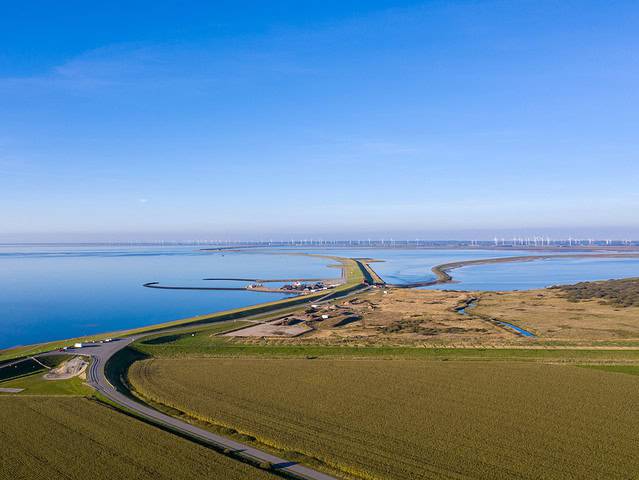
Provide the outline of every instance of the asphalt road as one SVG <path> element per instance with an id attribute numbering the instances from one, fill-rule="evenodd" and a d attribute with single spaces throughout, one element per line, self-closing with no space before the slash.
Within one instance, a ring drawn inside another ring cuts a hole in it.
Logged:
<path id="1" fill-rule="evenodd" d="M 270 454 L 251 446 L 221 436 L 160 412 L 148 406 L 138 402 L 119 392 L 110 384 L 106 377 L 104 368 L 107 361 L 117 352 L 144 335 L 129 337 L 97 345 L 89 345 L 79 349 L 74 349 L 74 353 L 80 353 L 89 355 L 94 359 L 87 373 L 87 381 L 94 388 L 115 403 L 154 423 L 169 427 L 182 433 L 218 447 L 227 448 L 243 456 L 262 462 L 269 462 L 275 469 L 292 473 L 304 479 L 323 480 L 336 480 L 332 477 L 304 466 Z"/>

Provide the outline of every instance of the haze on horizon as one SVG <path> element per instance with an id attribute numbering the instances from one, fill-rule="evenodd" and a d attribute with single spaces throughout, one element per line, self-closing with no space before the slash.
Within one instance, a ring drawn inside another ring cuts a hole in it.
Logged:
<path id="1" fill-rule="evenodd" d="M 6 4 L 0 22 L 0 242 L 314 237 L 319 238 L 379 237 L 451 239 L 539 234 L 557 237 L 639 238 L 639 124 L 639 3 L 631 1 L 395 1 L 195 2 L 188 9 L 174 2 L 110 2 L 101 6 L 82 2 Z"/>

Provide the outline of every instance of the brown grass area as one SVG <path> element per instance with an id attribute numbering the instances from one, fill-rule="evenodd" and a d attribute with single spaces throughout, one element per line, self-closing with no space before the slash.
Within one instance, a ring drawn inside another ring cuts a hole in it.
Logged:
<path id="1" fill-rule="evenodd" d="M 639 377 L 568 366 L 510 362 L 447 362 L 404 360 L 196 359 L 156 359 L 134 364 L 130 377 L 136 389 L 148 398 L 160 402 L 215 425 L 233 428 L 271 446 L 315 458 L 342 471 L 344 477 L 375 479 L 566 479 L 589 478 L 627 479 L 639 472 L 639 418 L 636 401 L 639 395 Z"/>
<path id="2" fill-rule="evenodd" d="M 400 289 L 377 289 L 329 306 L 324 306 L 303 317 L 315 330 L 311 333 L 301 337 L 300 341 L 318 341 L 340 343 L 359 341 L 387 344 L 405 344 L 429 342 L 441 344 L 473 343 L 479 339 L 483 341 L 496 342 L 512 337 L 512 335 L 479 318 L 460 315 L 454 310 L 474 296 L 464 292 L 452 292 Z M 321 319 L 322 314 L 328 315 L 329 319 Z"/>
<path id="3" fill-rule="evenodd" d="M 628 346 L 639 343 L 639 307 L 619 307 L 597 299 L 575 302 L 569 300 L 561 290 L 552 289 L 506 292 L 466 292 L 388 288 L 364 292 L 350 299 L 299 312 L 286 318 L 311 326 L 313 330 L 297 338 L 273 340 L 260 338 L 241 340 L 246 343 L 275 342 L 297 344 L 368 345 L 483 346 L 531 346 L 546 342 L 586 346 L 598 341 Z M 494 323 L 491 319 L 512 323 L 535 334 L 536 338 L 523 337 Z M 473 299 L 478 300 L 477 305 L 467 310 L 468 315 L 461 315 L 455 310 Z M 328 315 L 329 319 L 322 319 L 322 315 Z"/>
<path id="4" fill-rule="evenodd" d="M 492 317 L 515 324 L 538 335 L 541 340 L 565 340 L 569 341 L 584 340 L 588 341 L 599 340 L 639 340 L 639 307 L 628 307 L 624 308 L 602 303 L 596 299 L 576 302 L 568 301 L 560 290 L 550 289 L 518 292 L 496 292 L 482 293 L 477 306 L 470 312 Z"/>
<path id="5" fill-rule="evenodd" d="M 312 327 L 313 331 L 289 342 L 292 343 L 317 343 L 345 345 L 357 344 L 400 345 L 428 344 L 441 346 L 474 345 L 479 343 L 500 344 L 517 341 L 516 336 L 478 317 L 460 315 L 456 309 L 475 297 L 474 293 L 462 292 L 430 290 L 390 289 L 374 289 L 345 301 L 343 301 L 298 313 L 295 318 L 304 322 Z M 322 319 L 322 315 L 328 315 L 329 319 Z"/>

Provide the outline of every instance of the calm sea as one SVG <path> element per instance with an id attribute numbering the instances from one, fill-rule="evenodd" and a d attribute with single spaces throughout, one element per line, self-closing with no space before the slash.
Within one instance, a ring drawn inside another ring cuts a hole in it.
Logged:
<path id="1" fill-rule="evenodd" d="M 429 289 L 487 290 L 512 290 L 542 288 L 557 284 L 570 284 L 582 281 L 591 281 L 618 278 L 639 277 L 639 258 L 616 259 L 606 258 L 590 258 L 572 259 L 558 258 L 537 261 L 469 266 L 450 272 L 456 282 L 422 288 Z M 445 249 L 431 250 L 356 249 L 350 250 L 333 250 L 336 256 L 367 257 L 384 261 L 370 264 L 387 283 L 403 284 L 436 279 L 430 270 L 433 266 L 445 263 L 468 260 L 531 255 L 536 253 L 529 251 L 462 250 L 449 250 Z M 548 252 L 544 255 L 560 254 L 566 252 Z"/>
<path id="2" fill-rule="evenodd" d="M 165 285 L 238 286 L 232 282 L 203 282 L 204 277 L 280 278 L 313 277 L 327 278 L 339 276 L 339 270 L 325 267 L 334 261 L 309 257 L 243 253 L 223 253 L 198 251 L 192 247 L 164 248 L 135 247 L 131 248 L 59 247 L 0 247 L 0 348 L 136 327 L 284 298 L 283 294 L 236 291 L 204 291 L 144 289 L 143 283 L 156 281 Z"/>

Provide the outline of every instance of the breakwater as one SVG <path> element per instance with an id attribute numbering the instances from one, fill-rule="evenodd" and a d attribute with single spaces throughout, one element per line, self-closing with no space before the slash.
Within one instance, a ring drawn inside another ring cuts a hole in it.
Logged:
<path id="1" fill-rule="evenodd" d="M 235 278 L 226 277 L 206 278 L 202 281 L 219 281 L 248 282 L 250 285 L 233 287 L 227 286 L 214 287 L 196 286 L 182 286 L 162 285 L 158 282 L 148 282 L 143 284 L 143 287 L 150 288 L 172 290 L 216 291 L 241 291 L 264 292 L 294 294 L 300 294 L 305 292 L 299 289 L 273 288 L 263 286 L 263 284 L 274 283 L 300 283 L 304 284 L 308 283 L 319 282 L 335 285 L 336 280 L 298 278 L 280 279 Z"/>

